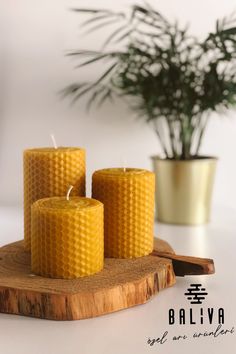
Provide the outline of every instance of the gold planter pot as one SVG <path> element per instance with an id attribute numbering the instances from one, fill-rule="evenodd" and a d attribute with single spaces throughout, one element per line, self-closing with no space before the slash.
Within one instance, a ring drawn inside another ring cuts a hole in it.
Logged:
<path id="1" fill-rule="evenodd" d="M 201 157 L 197 159 L 183 161 L 162 159 L 157 156 L 152 157 L 152 158 L 156 179 L 156 199 L 157 219 L 161 222 L 175 224 L 195 225 L 199 224 L 208 223 L 210 216 L 211 199 L 217 159 L 213 157 Z"/>

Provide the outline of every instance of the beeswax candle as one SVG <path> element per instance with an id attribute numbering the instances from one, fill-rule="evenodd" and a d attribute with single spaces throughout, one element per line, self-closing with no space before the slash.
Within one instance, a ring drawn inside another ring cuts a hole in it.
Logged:
<path id="1" fill-rule="evenodd" d="M 24 151 L 24 234 L 25 246 L 27 250 L 30 250 L 31 238 L 31 207 L 32 203 L 41 198 L 57 196 L 65 196 L 67 191 L 68 185 L 73 185 L 74 187 L 71 195 L 84 196 L 85 194 L 85 150 L 80 148 L 70 148 L 61 147 L 57 148 L 43 148 L 29 149 Z"/>
<path id="2" fill-rule="evenodd" d="M 104 253 L 103 210 L 103 204 L 96 200 L 90 198 L 72 197 L 68 200 L 64 197 L 56 197 L 52 198 L 45 198 L 37 201 L 32 205 L 31 264 L 32 272 L 39 275 L 47 277 L 69 279 L 91 275 L 103 269 Z"/>
<path id="3" fill-rule="evenodd" d="M 105 244 L 105 256 L 116 258 L 134 258 L 147 255 L 153 251 L 153 239 L 154 235 L 153 231 L 154 223 L 154 198 L 155 180 L 154 173 L 142 169 L 120 168 L 111 168 L 97 171 L 93 174 L 92 181 L 92 197 L 104 203 L 104 220 L 105 226 L 104 230 Z"/>

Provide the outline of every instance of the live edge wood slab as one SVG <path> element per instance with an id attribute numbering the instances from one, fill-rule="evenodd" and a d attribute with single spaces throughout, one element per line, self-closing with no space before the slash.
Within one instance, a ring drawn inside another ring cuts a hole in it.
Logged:
<path id="1" fill-rule="evenodd" d="M 23 241 L 13 243 L 0 248 L 0 312 L 5 313 L 22 315 L 53 320 L 76 320 L 99 316 L 147 302 L 151 298 L 161 290 L 175 284 L 176 280 L 175 275 L 198 274 L 210 274 L 214 272 L 214 265 L 212 260 L 191 257 L 177 256 L 169 244 L 160 239 L 155 239 L 155 247 L 152 255 L 135 259 L 106 259 L 104 270 L 95 275 L 73 280 L 51 279 L 33 275 L 30 270 L 30 254 L 24 250 Z"/>

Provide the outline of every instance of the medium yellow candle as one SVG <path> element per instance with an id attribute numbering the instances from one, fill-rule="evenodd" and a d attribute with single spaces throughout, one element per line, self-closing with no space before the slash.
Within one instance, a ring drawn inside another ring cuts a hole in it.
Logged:
<path id="1" fill-rule="evenodd" d="M 153 231 L 154 223 L 154 201 L 155 177 L 153 173 L 146 170 L 129 168 L 125 169 L 119 168 L 111 168 L 97 171 L 93 174 L 92 181 L 92 197 L 104 203 L 104 215 L 105 227 L 104 231 L 105 243 L 105 256 L 117 258 L 134 258 L 144 256 L 150 254 L 153 249 L 153 239 L 154 235 Z"/>
<path id="2" fill-rule="evenodd" d="M 74 187 L 71 195 L 84 196 L 85 194 L 85 150 L 80 148 L 58 147 L 60 148 L 43 148 L 29 149 L 24 151 L 24 234 L 25 246 L 27 250 L 30 250 L 31 242 L 31 207 L 32 203 L 41 198 L 57 196 L 65 196 L 69 185 L 73 185 Z"/>
<path id="3" fill-rule="evenodd" d="M 47 277 L 69 279 L 91 275 L 99 271 L 103 268 L 104 256 L 104 238 L 103 215 L 103 204 L 96 200 L 90 198 L 72 197 L 68 200 L 64 197 L 55 197 L 53 198 L 45 198 L 37 201 L 32 205 L 31 264 L 32 272 L 39 275 Z"/>

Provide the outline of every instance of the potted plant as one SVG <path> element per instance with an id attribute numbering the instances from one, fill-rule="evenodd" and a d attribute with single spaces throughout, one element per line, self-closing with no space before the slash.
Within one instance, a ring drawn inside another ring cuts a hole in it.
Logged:
<path id="1" fill-rule="evenodd" d="M 223 113 L 236 105 L 236 32 L 235 21 L 232 16 L 216 21 L 216 28 L 202 41 L 191 35 L 187 27 L 183 28 L 176 22 L 172 23 L 147 3 L 145 6 L 133 5 L 127 13 L 116 13 L 108 10 L 80 9 L 74 10 L 89 16 L 85 23 L 92 32 L 106 26 L 116 26 L 111 28 L 100 51 L 86 50 L 74 50 L 69 55 L 76 56 L 80 60 L 79 67 L 100 63 L 105 67 L 103 74 L 93 82 L 82 82 L 71 84 L 62 91 L 65 96 L 71 96 L 74 102 L 85 95 L 89 96 L 88 105 L 101 104 L 116 97 L 126 98 L 131 109 L 154 129 L 163 151 L 163 157 L 154 156 L 152 158 L 156 174 L 157 211 L 158 219 L 163 222 L 183 224 L 199 224 L 209 221 L 211 195 L 217 158 L 200 155 L 200 148 L 211 112 Z"/>

